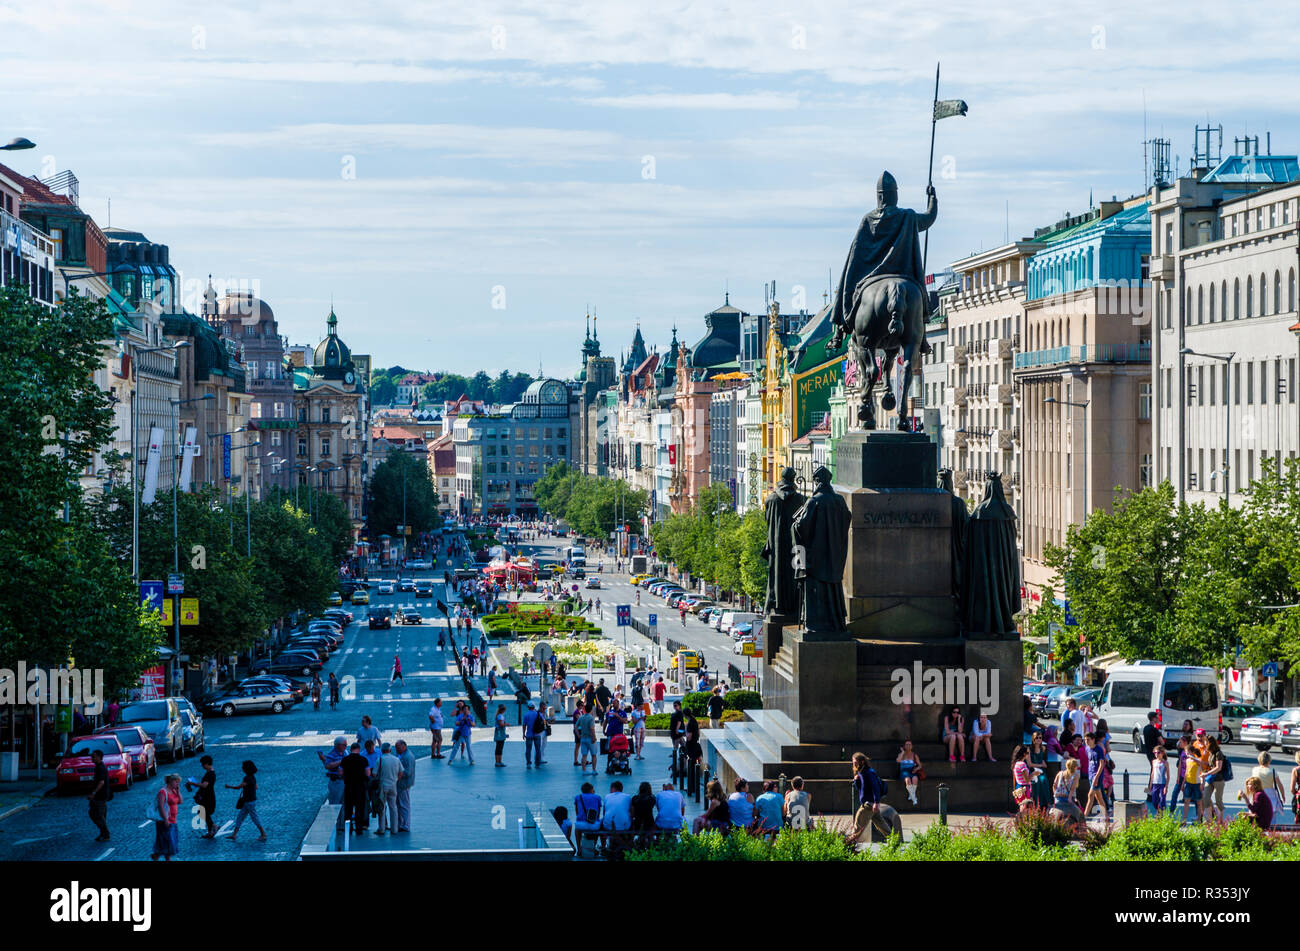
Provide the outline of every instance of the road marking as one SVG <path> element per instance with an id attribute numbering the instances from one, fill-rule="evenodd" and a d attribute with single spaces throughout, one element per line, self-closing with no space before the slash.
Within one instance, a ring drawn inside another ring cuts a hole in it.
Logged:
<path id="1" fill-rule="evenodd" d="M 290 750 L 288 754 L 285 755 L 293 755 L 297 753 L 302 752 L 302 748 L 298 748 L 291 751 Z"/>
<path id="2" fill-rule="evenodd" d="M 309 736 L 314 736 L 319 735 L 317 730 L 307 730 L 302 734 L 304 737 Z"/>
<path id="3" fill-rule="evenodd" d="M 220 837 L 228 834 L 233 830 L 234 820 L 227 820 L 215 834 L 215 837 Z"/>
<path id="4" fill-rule="evenodd" d="M 373 694 L 366 694 L 362 697 L 364 701 L 373 701 L 375 698 Z"/>
<path id="5" fill-rule="evenodd" d="M 248 734 L 248 738 L 262 738 L 265 734 L 262 732 L 254 732 Z"/>
<path id="6" fill-rule="evenodd" d="M 137 828 L 144 828 L 152 824 L 153 820 L 145 819 Z"/>
<path id="7" fill-rule="evenodd" d="M 226 734 L 219 737 L 219 741 L 223 741 L 230 740 L 235 738 L 235 734 Z"/>
<path id="8" fill-rule="evenodd" d="M 113 852 L 115 851 L 115 847 L 110 847 L 97 857 L 94 861 L 101 861 L 109 856 Z"/>
<path id="9" fill-rule="evenodd" d="M 291 736 L 292 735 L 291 731 L 279 731 L 274 735 L 278 738 Z"/>

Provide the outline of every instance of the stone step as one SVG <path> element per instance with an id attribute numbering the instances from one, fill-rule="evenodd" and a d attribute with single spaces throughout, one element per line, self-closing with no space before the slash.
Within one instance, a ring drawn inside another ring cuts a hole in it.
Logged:
<path id="1" fill-rule="evenodd" d="M 778 761 L 782 758 L 780 743 L 760 727 L 751 722 L 734 722 L 727 724 L 726 733 L 754 754 L 760 762 Z"/>
<path id="2" fill-rule="evenodd" d="M 778 710 L 760 710 L 745 711 L 747 720 L 766 732 L 774 740 L 785 746 L 798 744 L 796 726 L 789 716 Z"/>
<path id="3" fill-rule="evenodd" d="M 777 779 L 784 772 L 788 780 L 797 774 L 805 778 L 834 779 L 850 782 L 852 778 L 852 766 L 850 761 L 832 760 L 810 760 L 798 761 L 769 759 L 765 758 L 763 778 Z M 1010 784 L 1010 764 L 981 762 L 975 763 L 951 763 L 945 760 L 940 764 L 926 763 L 925 768 L 927 778 L 924 782 L 957 782 L 969 779 L 996 779 L 1002 776 Z M 883 778 L 892 783 L 899 782 L 900 769 L 895 761 L 873 761 L 872 765 Z"/>
<path id="4" fill-rule="evenodd" d="M 980 813 L 997 816 L 1013 814 L 1016 808 L 1011 798 L 1011 783 L 1009 777 L 1004 779 L 986 778 L 968 778 L 959 782 L 948 782 L 947 807 L 951 813 Z M 851 783 L 842 780 L 812 779 L 804 777 L 804 788 L 811 794 L 811 811 L 813 815 L 853 814 L 853 793 Z M 938 809 L 938 784 L 931 779 L 921 782 L 917 805 L 912 805 L 901 783 L 892 779 L 888 781 L 888 791 L 885 801 L 900 813 L 935 813 Z"/>

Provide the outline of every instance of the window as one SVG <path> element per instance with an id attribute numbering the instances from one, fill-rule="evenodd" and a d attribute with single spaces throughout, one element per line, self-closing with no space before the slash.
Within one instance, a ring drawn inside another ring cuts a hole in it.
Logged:
<path id="1" fill-rule="evenodd" d="M 1204 373 L 1205 367 L 1202 365 L 1197 367 L 1197 405 L 1203 406 L 1205 402 Z"/>
<path id="2" fill-rule="evenodd" d="M 281 447 L 281 432 L 275 429 L 271 434 L 271 443 L 272 447 Z"/>
<path id="3" fill-rule="evenodd" d="M 1170 680 L 1164 684 L 1162 708 L 1184 712 L 1201 712 L 1215 709 L 1218 705 L 1217 685 L 1210 683 L 1178 682 Z"/>
<path id="4" fill-rule="evenodd" d="M 1152 463 L 1152 456 L 1149 452 L 1142 456 L 1139 472 L 1139 483 L 1141 488 L 1149 487 L 1153 484 Z"/>
<path id="5" fill-rule="evenodd" d="M 1233 371 L 1234 378 L 1233 381 L 1233 402 L 1236 406 L 1241 404 L 1241 364 L 1239 363 L 1234 366 Z"/>
<path id="6" fill-rule="evenodd" d="M 326 423 L 331 423 L 331 408 L 327 406 L 321 406 L 321 422 Z"/>
<path id="7" fill-rule="evenodd" d="M 300 437 L 298 441 L 298 445 L 297 456 L 304 457 L 308 455 L 307 440 Z"/>
<path id="8" fill-rule="evenodd" d="M 1254 363 L 1249 361 L 1246 365 L 1246 386 L 1247 404 L 1254 404 Z"/>
<path id="9" fill-rule="evenodd" d="M 1241 292 L 1239 279 L 1234 279 L 1233 290 L 1233 314 L 1232 319 L 1235 320 L 1239 319 L 1241 315 Z"/>
<path id="10" fill-rule="evenodd" d="M 553 432 L 551 427 L 545 427 L 544 432 L 543 438 L 549 440 L 553 438 Z"/>
<path id="11" fill-rule="evenodd" d="M 1152 699 L 1153 683 L 1149 681 L 1126 681 L 1113 679 L 1108 682 L 1112 689 L 1110 704 L 1114 707 L 1121 707 L 1140 708 L 1144 710 L 1149 710 Z"/>
<path id="12" fill-rule="evenodd" d="M 1245 315 L 1249 320 L 1253 315 L 1253 304 L 1254 300 L 1253 287 L 1253 277 L 1248 276 L 1246 284 L 1246 311 Z"/>
<path id="13" fill-rule="evenodd" d="M 321 437 L 321 457 L 329 457 L 331 454 L 331 441 L 329 437 Z"/>
<path id="14" fill-rule="evenodd" d="M 1275 271 L 1274 278 L 1274 297 L 1273 310 L 1274 314 L 1283 313 L 1282 294 L 1282 284 L 1280 271 Z"/>
<path id="15" fill-rule="evenodd" d="M 556 431 L 557 438 L 562 440 L 567 438 L 566 432 L 566 428 L 560 427 Z"/>
<path id="16" fill-rule="evenodd" d="M 1267 384 L 1268 370 L 1268 365 L 1267 361 L 1260 361 L 1260 397 L 1259 401 L 1261 405 L 1265 404 L 1269 402 L 1269 397 Z"/>

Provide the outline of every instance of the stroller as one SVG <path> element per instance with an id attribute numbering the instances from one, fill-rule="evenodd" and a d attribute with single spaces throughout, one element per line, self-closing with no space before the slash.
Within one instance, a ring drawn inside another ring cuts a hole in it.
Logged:
<path id="1" fill-rule="evenodd" d="M 629 760 L 630 754 L 630 743 L 626 734 L 618 733 L 609 737 L 606 742 L 607 752 L 607 763 L 605 773 L 610 774 L 631 774 L 632 770 Z"/>

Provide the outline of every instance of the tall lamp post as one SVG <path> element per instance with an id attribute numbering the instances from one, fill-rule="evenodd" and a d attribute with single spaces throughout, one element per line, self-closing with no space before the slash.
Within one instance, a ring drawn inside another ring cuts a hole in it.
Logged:
<path id="1" fill-rule="evenodd" d="M 1057 404 L 1083 409 L 1083 514 L 1082 523 L 1086 524 L 1089 508 L 1088 490 L 1089 476 L 1089 467 L 1087 433 L 1087 409 L 1091 400 L 1078 401 L 1060 400 L 1054 397 L 1049 397 L 1044 400 L 1044 404 Z"/>
<path id="2" fill-rule="evenodd" d="M 1184 347 L 1178 352 L 1183 356 L 1194 356 L 1223 361 L 1225 366 L 1225 383 L 1223 389 L 1223 395 L 1225 414 L 1225 442 L 1223 466 L 1222 470 L 1223 476 L 1225 502 L 1230 504 L 1230 461 L 1230 420 L 1231 402 L 1229 389 L 1231 377 L 1230 366 L 1236 355 L 1236 351 L 1225 354 L 1201 353 L 1189 347 Z"/>
<path id="3" fill-rule="evenodd" d="M 180 453 L 175 454 L 173 486 L 173 528 L 174 572 L 179 574 L 178 492 L 181 464 L 181 456 L 184 451 L 183 444 Z M 176 654 L 176 661 L 179 670 L 181 652 L 180 643 L 180 605 L 181 595 L 175 594 L 173 599 L 174 647 Z M 176 428 L 179 428 L 179 406 L 214 400 L 215 394 L 207 394 L 203 396 L 180 400 L 168 400 L 177 411 Z"/>
<path id="4" fill-rule="evenodd" d="M 164 347 L 136 349 L 128 343 L 128 351 L 131 361 L 131 392 L 130 401 L 131 423 L 131 453 L 133 505 L 132 546 L 132 569 L 133 579 L 137 586 L 140 580 L 139 569 L 139 502 L 140 498 L 139 483 L 139 469 L 137 459 L 138 433 L 137 407 L 138 369 L 136 358 L 140 354 L 175 351 L 191 346 L 190 340 L 182 340 Z"/>
<path id="5" fill-rule="evenodd" d="M 251 463 L 260 461 L 256 459 L 250 459 L 245 461 L 242 490 L 245 497 L 247 530 L 247 544 L 246 555 L 251 558 L 251 504 L 249 500 L 250 481 L 248 468 Z M 233 451 L 246 451 L 260 446 L 260 440 L 231 449 Z"/>

